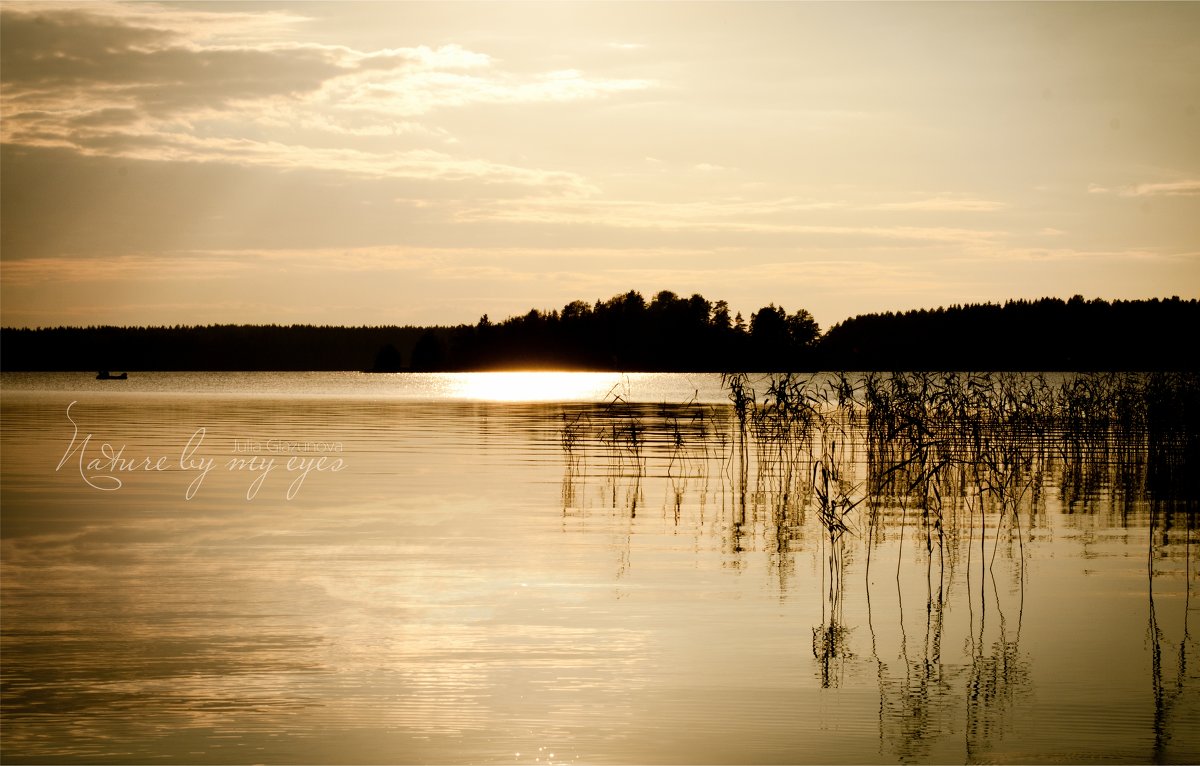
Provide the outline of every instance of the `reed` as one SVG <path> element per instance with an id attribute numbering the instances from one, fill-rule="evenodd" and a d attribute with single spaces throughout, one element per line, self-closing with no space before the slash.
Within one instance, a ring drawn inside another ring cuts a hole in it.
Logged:
<path id="1" fill-rule="evenodd" d="M 821 574 L 821 623 L 811 628 L 813 657 L 822 688 L 838 687 L 855 647 L 843 613 L 851 561 L 865 545 L 867 617 L 880 678 L 880 731 L 887 716 L 901 754 L 920 757 L 922 744 L 914 734 L 939 726 L 952 672 L 965 683 L 966 720 L 963 732 L 968 761 L 985 752 L 1028 692 L 1030 670 L 1020 645 L 1028 541 L 1045 518 L 1047 477 L 1056 477 L 1066 512 L 1087 512 L 1105 497 L 1149 498 L 1150 532 L 1146 554 L 1151 600 L 1147 634 L 1151 648 L 1156 735 L 1162 735 L 1181 684 L 1190 584 L 1185 593 L 1185 622 L 1177 672 L 1153 603 L 1155 563 L 1173 533 L 1188 542 L 1186 573 L 1193 571 L 1190 547 L 1200 515 L 1200 374 L 1087 373 L 1063 376 L 990 372 L 905 372 L 752 378 L 742 373 L 724 376 L 730 404 L 705 408 L 692 401 L 655 410 L 632 405 L 617 396 L 585 415 L 563 415 L 561 441 L 569 460 L 590 446 L 603 447 L 617 466 L 634 465 L 635 485 L 628 503 L 631 535 L 648 460 L 671 484 L 663 516 L 673 511 L 677 525 L 687 508 L 683 495 L 691 478 L 705 477 L 710 464 L 730 480 L 730 506 L 718 518 L 729 535 L 723 543 L 730 567 L 742 567 L 746 551 L 761 550 L 779 575 L 781 593 L 795 560 L 789 545 L 811 531 L 821 546 L 809 545 Z M 888 539 L 895 545 L 902 676 L 885 682 L 885 663 L 875 651 L 870 609 L 872 553 Z M 966 669 L 947 672 L 941 658 L 950 587 L 966 581 L 970 664 Z M 927 586 L 924 640 L 906 629 L 901 574 L 904 563 L 924 563 Z M 1001 604 L 997 561 L 1020 583 L 1016 612 Z M 1127 502 L 1119 512 L 1146 513 L 1146 504 Z M 965 555 L 966 577 L 954 575 Z"/>
<path id="2" fill-rule="evenodd" d="M 812 376 L 785 374 L 755 380 L 742 372 L 723 376 L 730 405 L 710 408 L 693 401 L 655 408 L 632 404 L 614 391 L 600 407 L 562 414 L 560 445 L 569 457 L 594 446 L 604 449 L 614 473 L 644 476 L 649 460 L 662 460 L 662 473 L 672 481 L 708 477 L 709 466 L 722 466 L 738 515 L 738 530 L 760 507 L 774 525 L 777 553 L 803 528 L 805 513 L 812 512 L 832 551 L 850 530 L 861 530 L 870 570 L 872 550 L 890 536 L 898 540 L 897 573 L 911 543 L 917 556 L 938 564 L 939 576 L 962 552 L 991 566 L 1003 548 L 1024 561 L 1025 538 L 1039 522 L 1047 476 L 1055 472 L 1065 508 L 1085 507 L 1107 491 L 1133 498 L 1146 491 L 1169 513 L 1184 513 L 1192 525 L 1200 485 L 1200 375 L 1176 373 L 1088 373 L 1051 378 L 1041 374 L 904 372 Z"/>

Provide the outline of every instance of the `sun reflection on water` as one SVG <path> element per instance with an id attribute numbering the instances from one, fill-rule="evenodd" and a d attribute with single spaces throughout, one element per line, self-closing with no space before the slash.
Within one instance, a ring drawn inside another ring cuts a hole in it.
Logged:
<path id="1" fill-rule="evenodd" d="M 618 373 L 576 372 L 540 372 L 489 372 L 458 376 L 451 380 L 449 395 L 455 398 L 503 402 L 573 401 L 600 401 L 621 387 L 622 376 Z"/>

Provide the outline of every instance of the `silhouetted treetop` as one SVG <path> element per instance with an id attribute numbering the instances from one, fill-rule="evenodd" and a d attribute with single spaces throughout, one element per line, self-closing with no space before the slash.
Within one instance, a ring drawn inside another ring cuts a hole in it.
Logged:
<path id="1" fill-rule="evenodd" d="M 4 329 L 1 350 L 4 370 L 371 370 L 376 372 L 540 368 L 645 371 L 714 371 L 975 369 L 982 370 L 1198 369 L 1200 363 L 1196 326 L 1200 326 L 1200 302 L 1176 298 L 1127 301 L 1046 298 L 861 315 L 834 325 L 824 335 L 807 309 L 790 312 L 772 303 L 751 313 L 748 324 L 739 311 L 731 320 L 729 303 L 662 290 L 647 302 L 640 292 L 630 291 L 590 303 L 577 299 L 558 309 L 533 309 L 497 322 L 484 313 L 476 324 L 451 327 L 336 327 L 304 325 L 241 325 Z"/>
<path id="2" fill-rule="evenodd" d="M 1012 300 L 1001 304 L 954 305 L 943 308 L 861 315 L 832 326 L 819 343 L 823 358 L 847 369 L 1108 370 L 1198 369 L 1200 357 L 1196 333 L 1191 330 L 1200 320 L 1200 304 L 1196 300 L 1166 299 L 1104 301 L 1077 296 L 1067 299 Z"/>

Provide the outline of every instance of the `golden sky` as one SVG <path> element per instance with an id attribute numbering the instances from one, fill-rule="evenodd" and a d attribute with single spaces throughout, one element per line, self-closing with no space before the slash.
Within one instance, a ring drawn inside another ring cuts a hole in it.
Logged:
<path id="1" fill-rule="evenodd" d="M 824 327 L 858 313 L 1027 297 L 1200 297 L 1200 3 L 419 3 L 4 3 L 0 12 L 3 153 L 0 159 L 0 321 L 14 325 L 251 323 L 418 324 L 473 322 L 627 291 L 701 293 L 747 314 L 768 302 L 810 310 Z"/>

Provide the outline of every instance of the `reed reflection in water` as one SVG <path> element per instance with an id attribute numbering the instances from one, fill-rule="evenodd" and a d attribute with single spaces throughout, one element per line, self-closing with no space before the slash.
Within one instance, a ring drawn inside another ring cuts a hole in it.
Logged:
<path id="1" fill-rule="evenodd" d="M 610 384 L 598 403 L 481 401 L 438 379 L 382 378 L 352 378 L 343 390 L 305 378 L 301 394 L 288 395 L 289 376 L 230 377 L 222 390 L 192 396 L 177 375 L 166 391 L 79 393 L 57 378 L 41 392 L 5 393 L 3 412 L 3 745 L 5 762 L 861 762 L 1200 761 L 1195 638 L 1189 628 L 1196 564 L 1197 381 L 1171 376 L 924 375 L 733 378 L 659 401 Z M 312 476 L 292 501 L 277 474 L 249 501 L 245 476 L 215 472 L 190 502 L 181 472 L 132 477 L 120 493 L 97 493 L 66 472 L 54 472 L 71 432 L 62 410 L 74 398 L 80 427 L 138 454 L 168 454 L 205 425 L 207 455 L 230 457 L 237 439 L 344 442 L 345 473 Z M 692 380 L 663 375 L 659 391 L 691 391 Z"/>
<path id="2" fill-rule="evenodd" d="M 731 408 L 689 404 L 655 409 L 628 405 L 615 396 L 601 409 L 563 413 L 564 515 L 580 515 L 583 453 L 590 444 L 612 509 L 636 518 L 647 479 L 666 476 L 673 525 L 680 527 L 686 478 L 699 482 L 701 498 L 715 490 L 732 514 L 723 543 L 737 568 L 746 550 L 762 550 L 786 594 L 796 561 L 788 553 L 815 545 L 810 534 L 819 533 L 821 623 L 812 627 L 812 653 L 821 689 L 840 688 L 860 660 L 845 609 L 848 564 L 862 556 L 864 619 L 878 686 L 880 751 L 907 762 L 941 759 L 943 740 L 961 736 L 964 760 L 1075 760 L 1102 754 L 1119 703 L 1103 683 L 1107 670 L 1081 682 L 1101 714 L 1091 721 L 1071 714 L 1064 726 L 1024 736 L 1019 709 L 1035 701 L 1033 654 L 1021 646 L 1027 584 L 1039 549 L 1055 555 L 1047 505 L 1058 507 L 1070 519 L 1106 515 L 1122 529 L 1146 525 L 1153 744 L 1147 757 L 1157 762 L 1195 759 L 1198 697 L 1187 663 L 1196 651 L 1189 629 L 1200 458 L 1200 392 L 1194 375 L 1070 375 L 1052 383 L 1043 375 L 917 373 L 861 376 L 726 376 Z M 1155 602 L 1155 580 L 1173 577 L 1173 636 L 1166 653 Z M 964 662 L 943 658 L 948 614 L 966 608 Z M 882 611 L 890 618 L 877 626 L 878 604 L 880 587 L 891 599 Z M 881 654 L 878 629 L 900 645 Z M 891 587 L 878 576 L 882 557 L 895 579 Z M 1078 596 L 1065 586 L 1058 599 L 1067 602 Z M 1079 637 L 1063 632 L 1057 639 L 1071 646 Z"/>

